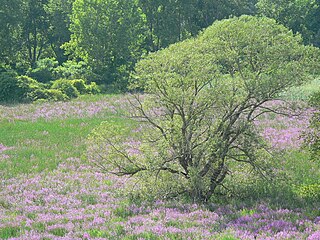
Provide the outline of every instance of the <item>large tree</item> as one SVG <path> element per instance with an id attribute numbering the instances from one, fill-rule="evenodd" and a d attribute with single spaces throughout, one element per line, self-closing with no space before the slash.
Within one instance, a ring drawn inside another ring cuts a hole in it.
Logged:
<path id="1" fill-rule="evenodd" d="M 10 1 L 6 0 L 0 0 L 0 42 L 1 46 L 0 51 L 0 61 L 4 62 L 13 66 L 13 68 L 20 69 L 23 74 L 29 68 L 35 68 L 39 59 L 47 57 L 54 57 L 61 63 L 67 59 L 61 47 L 61 45 L 70 39 L 69 23 L 70 23 L 69 17 L 73 0 L 14 0 Z"/>
<path id="2" fill-rule="evenodd" d="M 13 58 L 17 53 L 17 49 L 19 49 L 20 25 L 19 25 L 21 21 L 22 17 L 21 0 L 1 0 L 0 3 L 0 47 L 0 62 L 8 64 L 12 63 Z"/>
<path id="3" fill-rule="evenodd" d="M 136 77 L 132 84 L 133 89 L 143 89 L 145 94 L 141 96 L 137 95 L 132 101 L 135 111 L 133 116 L 140 122 L 118 128 L 111 124 L 105 123 L 93 136 L 92 140 L 99 139 L 93 146 L 101 146 L 100 150 L 94 150 L 99 155 L 94 158 L 97 165 L 118 175 L 131 175 L 146 180 L 153 179 L 152 186 L 161 186 L 161 191 L 169 193 L 186 193 L 195 200 L 208 200 L 214 193 L 218 186 L 222 185 L 227 175 L 232 173 L 234 167 L 242 164 L 251 166 L 254 171 L 263 174 L 269 170 L 265 165 L 268 154 L 254 124 L 255 119 L 262 114 L 271 111 L 278 113 L 279 109 L 270 109 L 266 104 L 276 98 L 283 91 L 289 87 L 299 85 L 308 80 L 312 71 L 315 57 L 319 57 L 319 49 L 303 46 L 301 36 L 296 36 L 289 30 L 272 19 L 246 16 L 216 22 L 197 38 L 188 40 L 172 45 L 168 48 L 149 55 L 136 65 Z"/>
<path id="4" fill-rule="evenodd" d="M 23 7 L 24 19 L 22 26 L 22 44 L 25 50 L 25 54 L 31 67 L 34 68 L 36 67 L 36 63 L 40 58 L 44 51 L 48 43 L 47 40 L 48 30 L 49 26 L 47 13 L 44 8 L 48 1 L 49 0 L 29 0 L 25 2 Z"/>
<path id="5" fill-rule="evenodd" d="M 48 33 L 48 45 L 52 49 L 54 57 L 57 59 L 60 64 L 61 64 L 67 60 L 67 56 L 66 56 L 64 51 L 61 47 L 62 45 L 70 40 L 71 33 L 69 29 L 70 25 L 70 16 L 72 12 L 72 5 L 75 0 L 49 0 L 45 7 L 45 10 L 48 17 L 49 26 Z"/>

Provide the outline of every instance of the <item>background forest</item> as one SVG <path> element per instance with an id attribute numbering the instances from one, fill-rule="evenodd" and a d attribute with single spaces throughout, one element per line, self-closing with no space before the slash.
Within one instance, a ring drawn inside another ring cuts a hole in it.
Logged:
<path id="1" fill-rule="evenodd" d="M 244 0 L 220 1 L 200 0 L 106 0 L 0 0 L 0 48 L 1 80 L 0 101 L 32 101 L 41 99 L 62 100 L 74 97 L 82 93 L 100 92 L 95 83 L 102 86 L 101 90 L 111 92 L 126 89 L 129 75 L 135 64 L 144 54 L 162 49 L 174 43 L 194 36 L 217 20 L 233 16 L 248 15 L 261 15 L 273 18 L 295 32 L 302 34 L 304 43 L 320 47 L 320 5 L 319 0 L 290 1 L 286 0 Z M 66 80 L 82 79 L 75 83 Z M 60 80 L 53 84 L 54 80 Z"/>

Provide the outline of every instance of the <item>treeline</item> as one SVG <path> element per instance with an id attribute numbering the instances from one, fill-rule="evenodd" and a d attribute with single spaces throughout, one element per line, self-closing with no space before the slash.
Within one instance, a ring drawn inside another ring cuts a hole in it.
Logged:
<path id="1" fill-rule="evenodd" d="M 84 79 L 88 82 L 96 82 L 112 89 L 117 88 L 124 89 L 129 75 L 134 65 L 144 54 L 164 48 L 171 44 L 196 35 L 202 30 L 210 25 L 216 20 L 245 14 L 252 15 L 262 15 L 273 18 L 294 31 L 301 33 L 305 44 L 320 46 L 320 0 L 194 0 L 0 0 L 0 63 L 2 69 L 9 69 L 20 75 L 26 75 L 40 82 L 45 83 L 62 78 L 67 79 Z"/>

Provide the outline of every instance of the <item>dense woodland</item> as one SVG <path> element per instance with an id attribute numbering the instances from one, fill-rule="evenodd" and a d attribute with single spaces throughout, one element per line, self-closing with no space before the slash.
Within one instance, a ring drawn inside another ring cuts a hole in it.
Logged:
<path id="1" fill-rule="evenodd" d="M 126 88 L 129 75 L 135 64 L 144 54 L 164 48 L 171 44 L 194 36 L 217 20 L 245 14 L 250 15 L 261 15 L 273 18 L 293 31 L 302 35 L 304 43 L 320 47 L 320 0 L 312 0 L 295 1 L 287 0 L 235 0 L 229 1 L 221 0 L 217 1 L 207 0 L 94 0 L 0 0 L 0 61 L 2 72 L 10 70 L 19 75 L 25 75 L 43 84 L 58 79 L 84 79 L 87 83 L 94 82 L 106 86 L 103 90 L 112 91 Z M 41 92 L 34 95 L 31 100 L 40 98 L 48 92 Z M 28 78 L 27 84 L 33 81 Z M 14 95 L 8 90 L 7 94 Z M 61 96 L 53 96 L 59 99 Z"/>

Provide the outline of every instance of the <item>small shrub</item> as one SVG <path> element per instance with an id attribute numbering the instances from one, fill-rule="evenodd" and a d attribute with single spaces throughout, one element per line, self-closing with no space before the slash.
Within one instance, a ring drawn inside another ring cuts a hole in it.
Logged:
<path id="1" fill-rule="evenodd" d="M 19 102 L 30 101 L 29 94 L 36 90 L 41 88 L 42 86 L 35 80 L 27 76 L 18 76 L 13 72 L 2 72 L 4 73 L 0 73 L 0 101 L 3 102 Z"/>
<path id="2" fill-rule="evenodd" d="M 295 185 L 295 190 L 294 190 L 297 195 L 302 198 L 308 200 L 320 200 L 320 184 L 302 184 L 304 185 L 296 186 Z"/>
<path id="3" fill-rule="evenodd" d="M 75 98 L 79 96 L 80 94 L 76 87 L 74 86 L 72 81 L 70 80 L 65 79 L 62 79 L 54 81 L 51 87 L 51 89 L 59 89 L 61 91 L 70 98 Z"/>
<path id="4" fill-rule="evenodd" d="M 53 80 L 54 80 L 54 76 L 53 72 L 54 70 L 58 65 L 58 61 L 52 58 L 46 58 L 39 60 L 35 69 L 32 69 L 28 71 L 28 76 L 29 76 L 35 79 L 40 82 L 49 82 Z"/>
<path id="5" fill-rule="evenodd" d="M 71 80 L 72 85 L 77 89 L 80 94 L 86 94 L 87 92 L 87 86 L 85 80 L 81 79 L 73 79 L 75 80 Z"/>
<path id="6" fill-rule="evenodd" d="M 94 82 L 91 82 L 90 85 L 86 85 L 86 93 L 91 94 L 99 94 L 101 92 L 98 85 Z"/>
<path id="7" fill-rule="evenodd" d="M 69 97 L 60 90 L 58 89 L 36 89 L 36 90 L 32 92 L 29 94 L 29 98 L 33 100 L 32 101 L 46 100 L 51 101 L 65 101 L 69 99 Z"/>

